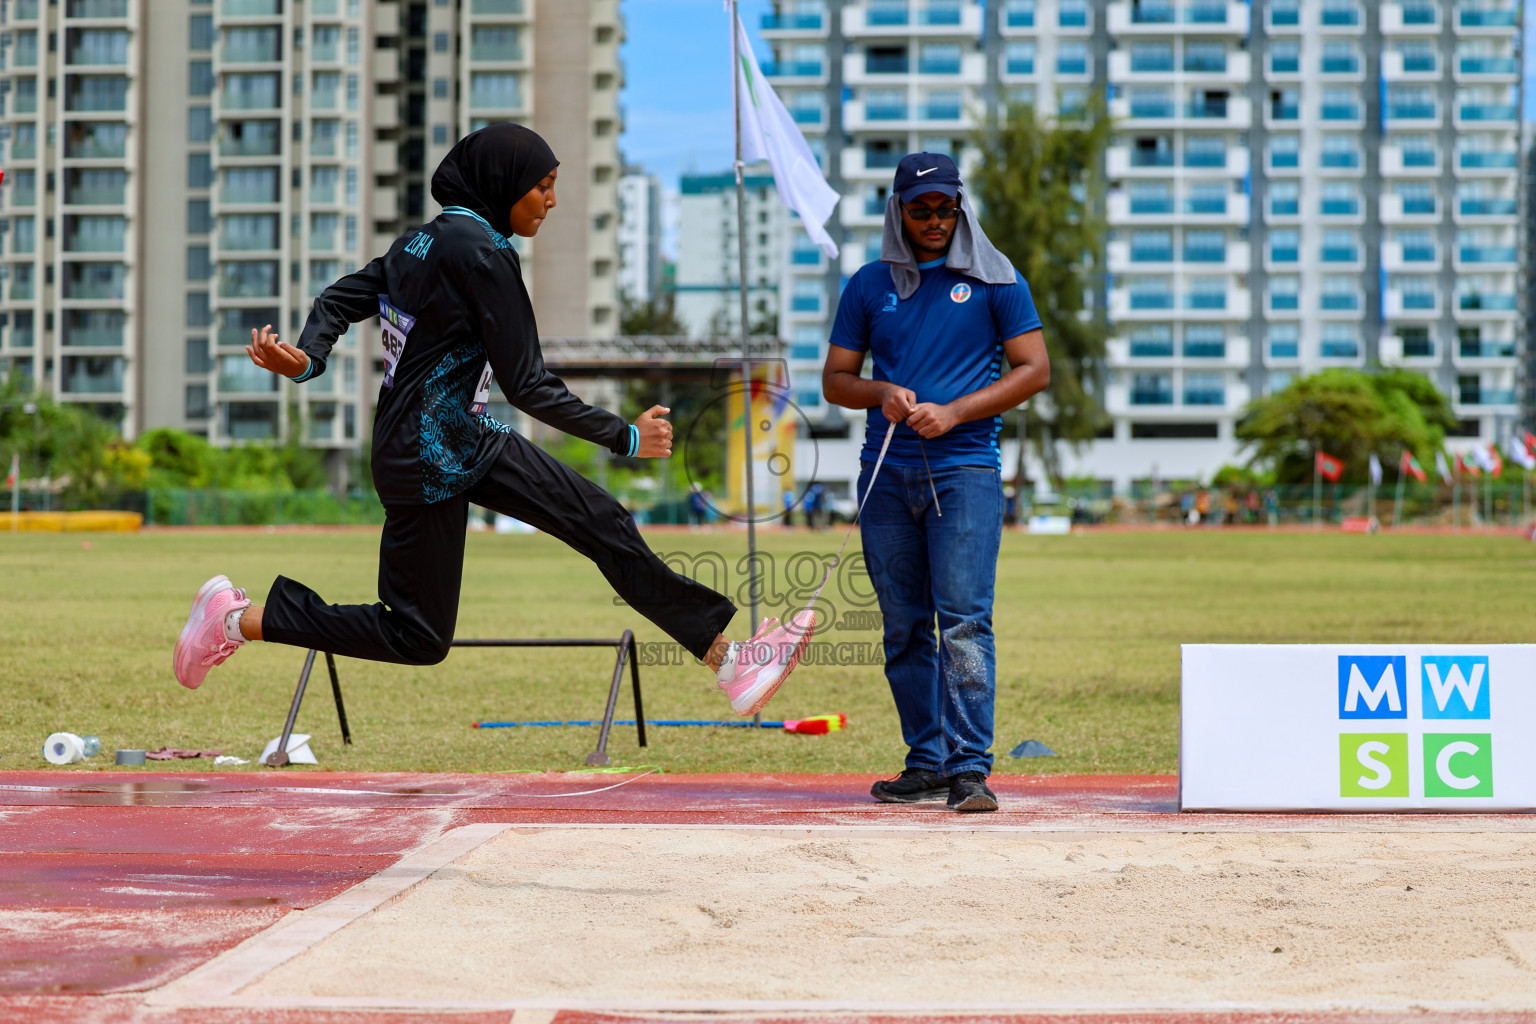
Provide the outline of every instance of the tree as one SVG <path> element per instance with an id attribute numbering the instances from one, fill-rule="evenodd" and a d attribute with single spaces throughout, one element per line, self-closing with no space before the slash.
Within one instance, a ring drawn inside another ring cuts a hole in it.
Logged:
<path id="1" fill-rule="evenodd" d="M 1248 403 L 1236 428 L 1236 437 L 1252 452 L 1248 465 L 1271 468 L 1280 484 L 1299 484 L 1311 481 L 1314 453 L 1320 449 L 1344 461 L 1346 479 L 1358 482 L 1367 479 L 1368 456 L 1375 451 L 1387 472 L 1395 472 L 1403 449 L 1411 450 L 1420 463 L 1428 466 L 1457 421 L 1448 399 L 1423 375 L 1402 369 L 1374 373 L 1338 368 L 1293 380 L 1284 390 Z"/>
<path id="2" fill-rule="evenodd" d="M 628 336 L 650 335 L 665 336 L 683 336 L 687 334 L 686 329 L 676 317 L 672 293 L 667 292 L 645 303 L 641 303 L 626 299 L 621 313 L 620 334 Z"/>
<path id="3" fill-rule="evenodd" d="M 1102 391 L 1108 331 L 1102 309 L 1085 316 L 1085 296 L 1095 290 L 1103 272 L 1106 225 L 1102 210 L 1104 187 L 1101 165 L 1110 137 L 1110 122 L 1101 96 L 1077 118 L 1043 121 L 1029 104 L 1009 103 L 1001 119 L 993 119 L 973 138 L 982 159 L 967 181 L 986 234 L 1027 280 L 1039 312 L 1051 365 L 1051 384 L 1044 401 L 1032 401 L 1025 411 L 1028 434 L 1053 480 L 1061 477 L 1053 441 L 1064 440 L 1075 445 L 1091 440 L 1108 420 L 1097 397 Z"/>

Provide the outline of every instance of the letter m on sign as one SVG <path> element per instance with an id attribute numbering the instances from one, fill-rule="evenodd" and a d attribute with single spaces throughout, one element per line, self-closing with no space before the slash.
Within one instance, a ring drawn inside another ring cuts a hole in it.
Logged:
<path id="1" fill-rule="evenodd" d="M 1406 656 L 1375 656 L 1338 656 L 1339 718 L 1344 719 L 1361 719 L 1406 718 Z"/>

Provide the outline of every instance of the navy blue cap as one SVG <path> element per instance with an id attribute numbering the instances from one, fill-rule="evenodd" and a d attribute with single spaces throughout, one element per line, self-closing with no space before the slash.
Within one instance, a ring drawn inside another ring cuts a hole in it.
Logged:
<path id="1" fill-rule="evenodd" d="M 952 197 L 957 195 L 962 183 L 959 171 L 953 160 L 948 155 L 922 152 L 905 156 L 899 163 L 894 176 L 893 188 L 901 202 L 909 202 L 918 196 L 928 193 L 936 192 Z"/>

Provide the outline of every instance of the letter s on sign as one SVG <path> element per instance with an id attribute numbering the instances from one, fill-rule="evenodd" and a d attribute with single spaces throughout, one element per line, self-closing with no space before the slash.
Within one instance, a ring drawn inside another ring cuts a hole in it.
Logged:
<path id="1" fill-rule="evenodd" d="M 1377 756 L 1387 754 L 1391 750 L 1387 744 L 1377 741 L 1371 741 L 1360 744 L 1356 752 L 1356 759 L 1365 768 L 1373 773 L 1374 777 L 1359 776 L 1358 785 L 1365 789 L 1378 790 L 1385 788 L 1392 780 L 1392 769 L 1382 761 L 1377 760 Z"/>

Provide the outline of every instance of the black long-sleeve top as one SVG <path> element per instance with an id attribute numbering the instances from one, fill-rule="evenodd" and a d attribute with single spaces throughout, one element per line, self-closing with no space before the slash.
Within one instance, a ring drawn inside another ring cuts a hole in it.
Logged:
<path id="1" fill-rule="evenodd" d="M 381 315 L 386 358 L 399 355 L 380 390 L 373 434 L 372 469 L 376 489 L 385 506 L 430 504 L 458 495 L 478 481 L 497 455 L 510 428 L 485 415 L 480 400 L 489 386 L 488 369 L 513 406 L 556 428 L 624 454 L 634 454 L 637 432 L 618 416 L 583 403 L 544 365 L 534 314 L 521 275 L 519 258 L 507 240 L 475 213 L 453 206 L 433 221 L 398 238 L 387 253 L 319 294 L 297 345 L 311 360 L 301 382 L 324 372 L 327 356 L 350 324 Z"/>

